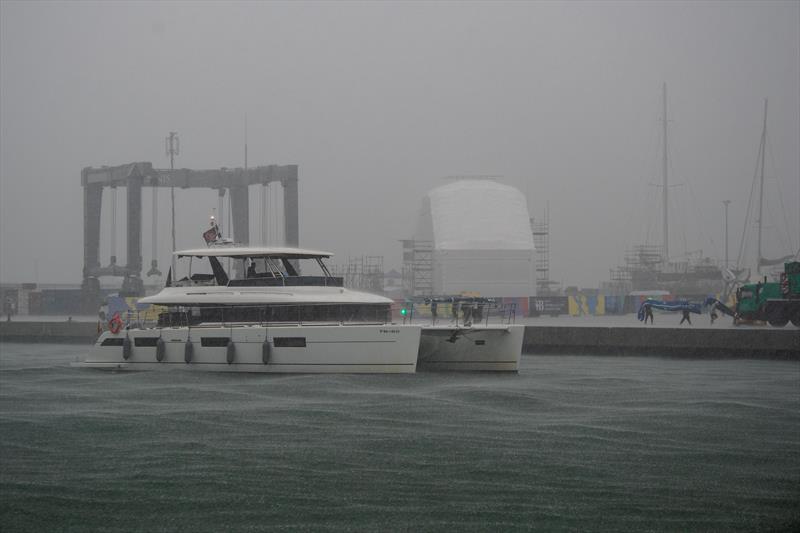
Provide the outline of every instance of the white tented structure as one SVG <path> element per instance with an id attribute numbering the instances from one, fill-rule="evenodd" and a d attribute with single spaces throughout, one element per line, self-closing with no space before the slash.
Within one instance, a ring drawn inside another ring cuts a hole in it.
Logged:
<path id="1" fill-rule="evenodd" d="M 425 195 L 413 243 L 428 243 L 430 279 L 425 291 L 433 295 L 457 295 L 471 292 L 484 297 L 525 297 L 535 295 L 535 251 L 526 199 L 519 190 L 487 178 L 477 179 L 460 179 L 434 189 Z M 418 262 L 414 268 L 421 268 Z"/>

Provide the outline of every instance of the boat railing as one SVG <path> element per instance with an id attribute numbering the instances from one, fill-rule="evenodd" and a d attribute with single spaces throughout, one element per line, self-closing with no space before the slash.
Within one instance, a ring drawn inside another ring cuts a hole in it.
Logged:
<path id="1" fill-rule="evenodd" d="M 301 304 L 286 304 L 219 306 L 153 306 L 147 309 L 129 311 L 122 317 L 126 328 L 133 329 L 169 328 L 186 327 L 223 327 L 307 325 L 348 325 L 387 324 L 392 322 L 392 313 L 389 305 L 381 304 L 346 304 L 305 303 Z"/>
<path id="2" fill-rule="evenodd" d="M 285 287 L 306 286 L 337 287 L 344 287 L 343 278 L 334 276 L 275 276 L 260 274 L 245 278 L 236 278 L 228 280 L 226 284 L 222 285 L 218 285 L 215 276 L 208 274 L 194 274 L 190 277 L 186 277 L 174 282 L 172 286 L 192 287 L 199 286 L 257 287 Z"/>
<path id="3" fill-rule="evenodd" d="M 282 276 L 278 277 L 266 276 L 257 276 L 241 279 L 230 279 L 227 285 L 232 287 L 253 286 L 320 286 L 343 287 L 343 278 L 330 276 Z"/>
<path id="4" fill-rule="evenodd" d="M 407 301 L 399 305 L 399 313 L 404 322 L 435 326 L 470 327 L 493 324 L 510 325 L 515 323 L 517 308 L 516 302 L 504 302 L 500 300 L 491 298 L 449 297 L 441 297 Z"/>

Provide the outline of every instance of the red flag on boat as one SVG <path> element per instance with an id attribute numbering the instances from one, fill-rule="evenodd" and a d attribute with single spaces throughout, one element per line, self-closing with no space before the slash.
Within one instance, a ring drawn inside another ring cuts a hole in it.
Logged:
<path id="1" fill-rule="evenodd" d="M 210 229 L 203 233 L 203 237 L 206 243 L 208 244 L 217 240 L 218 234 L 217 226 L 213 224 Z"/>

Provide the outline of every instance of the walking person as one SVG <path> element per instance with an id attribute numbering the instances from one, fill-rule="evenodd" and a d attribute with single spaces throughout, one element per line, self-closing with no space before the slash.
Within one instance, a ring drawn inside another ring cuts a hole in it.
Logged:
<path id="1" fill-rule="evenodd" d="M 648 320 L 649 319 L 651 324 L 653 324 L 653 313 L 652 308 L 650 305 L 646 305 L 645 308 L 645 319 L 644 321 L 646 325 Z"/>
<path id="2" fill-rule="evenodd" d="M 462 302 L 463 324 L 466 328 L 467 327 L 471 326 L 472 314 L 472 304 L 468 302 Z"/>
<path id="3" fill-rule="evenodd" d="M 684 322 L 685 321 L 689 323 L 690 326 L 691 324 L 690 313 L 689 309 L 685 308 L 682 311 L 682 318 L 679 324 L 683 324 Z"/>

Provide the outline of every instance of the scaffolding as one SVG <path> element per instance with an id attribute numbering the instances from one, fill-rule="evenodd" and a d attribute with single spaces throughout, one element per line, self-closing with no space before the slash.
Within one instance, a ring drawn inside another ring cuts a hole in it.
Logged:
<path id="1" fill-rule="evenodd" d="M 659 245 L 637 245 L 632 248 L 626 250 L 624 256 L 625 264 L 610 270 L 610 282 L 606 285 L 606 289 L 619 294 L 626 294 L 632 290 L 643 288 L 651 289 L 655 287 L 651 282 L 648 286 L 647 281 L 656 281 L 663 262 L 663 248 Z M 641 283 L 645 283 L 645 287 L 638 287 Z"/>
<path id="2" fill-rule="evenodd" d="M 335 276 L 343 278 L 344 287 L 379 294 L 384 293 L 384 279 L 383 256 L 360 256 L 362 257 L 348 258 L 347 266 L 333 265 L 332 272 Z"/>
<path id="3" fill-rule="evenodd" d="M 626 250 L 624 257 L 625 264 L 610 270 L 610 282 L 604 287 L 620 294 L 640 290 L 666 290 L 672 294 L 686 296 L 716 294 L 722 290 L 723 283 L 720 267 L 701 255 L 698 251 L 699 258 L 691 260 L 671 261 L 665 264 L 662 245 L 638 245 Z"/>
<path id="4" fill-rule="evenodd" d="M 549 261 L 550 257 L 549 238 L 549 204 L 542 219 L 530 218 L 530 225 L 536 252 L 535 266 L 536 276 L 536 285 L 537 295 L 544 296 L 553 294 L 554 288 L 559 283 L 550 279 L 549 272 L 550 268 Z"/>
<path id="5" fill-rule="evenodd" d="M 403 248 L 403 293 L 408 296 L 429 296 L 433 294 L 433 242 L 428 240 L 402 240 Z"/>

